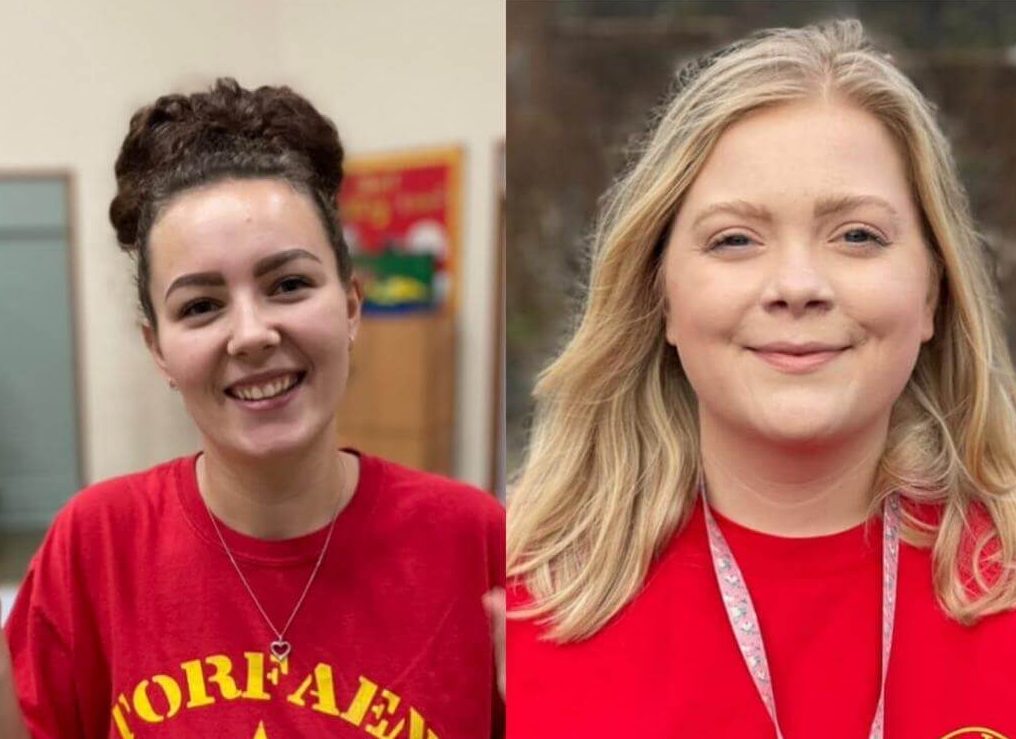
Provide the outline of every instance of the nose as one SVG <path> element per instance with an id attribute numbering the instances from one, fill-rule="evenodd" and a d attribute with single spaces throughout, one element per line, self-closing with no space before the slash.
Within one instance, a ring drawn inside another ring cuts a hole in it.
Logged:
<path id="1" fill-rule="evenodd" d="M 763 304 L 769 312 L 784 312 L 796 317 L 811 313 L 825 313 L 833 306 L 834 293 L 826 270 L 809 244 L 799 244 L 775 249 L 772 266 L 765 285 L 762 298 Z"/>
<path id="2" fill-rule="evenodd" d="M 227 350 L 231 356 L 254 357 L 273 349 L 281 342 L 280 332 L 267 318 L 263 309 L 253 301 L 234 301 Z"/>

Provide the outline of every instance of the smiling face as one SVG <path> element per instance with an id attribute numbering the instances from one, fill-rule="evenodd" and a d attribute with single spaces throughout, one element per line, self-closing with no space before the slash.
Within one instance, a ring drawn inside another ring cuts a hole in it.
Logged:
<path id="1" fill-rule="evenodd" d="M 158 331 L 145 327 L 145 340 L 163 374 L 176 385 L 206 444 L 230 454 L 261 458 L 297 451 L 328 435 L 334 440 L 334 414 L 347 382 L 350 345 L 360 320 L 357 290 L 344 288 L 339 278 L 334 254 L 312 200 L 280 179 L 227 180 L 181 193 L 166 206 L 149 235 L 151 278 L 149 288 L 158 323 Z"/>
<path id="2" fill-rule="evenodd" d="M 904 162 L 890 135 L 873 115 L 840 102 L 807 101 L 755 112 L 725 130 L 685 197 L 669 237 L 663 261 L 667 341 L 675 346 L 699 401 L 700 421 L 728 431 L 786 443 L 828 441 L 884 426 L 915 365 L 921 344 L 932 337 L 935 300 L 930 257 L 905 173 Z"/>

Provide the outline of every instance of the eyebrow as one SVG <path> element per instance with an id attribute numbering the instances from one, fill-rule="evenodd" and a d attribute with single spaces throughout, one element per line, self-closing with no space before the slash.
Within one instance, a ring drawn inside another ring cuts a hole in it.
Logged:
<path id="1" fill-rule="evenodd" d="M 893 220 L 895 226 L 901 218 L 898 211 L 886 199 L 869 195 L 832 195 L 820 199 L 816 202 L 813 213 L 815 218 L 822 218 L 856 209 L 863 206 L 874 206 L 883 209 Z M 692 223 L 693 229 L 705 219 L 718 213 L 727 213 L 772 224 L 774 217 L 772 211 L 760 205 L 743 200 L 733 200 L 713 204 L 703 210 Z"/>
<path id="2" fill-rule="evenodd" d="M 691 224 L 691 228 L 696 228 L 701 222 L 714 215 L 724 213 L 769 223 L 773 222 L 773 215 L 770 210 L 762 206 L 754 204 L 744 200 L 733 200 L 713 204 L 701 211 Z"/>
<path id="3" fill-rule="evenodd" d="M 253 275 L 257 278 L 278 269 L 288 263 L 298 259 L 308 258 L 320 263 L 321 261 L 317 256 L 302 248 L 295 248 L 276 253 L 260 259 L 254 266 Z M 189 286 L 210 287 L 218 287 L 224 285 L 225 281 L 221 274 L 217 272 L 202 272 L 182 275 L 172 282 L 164 296 L 164 301 L 176 289 Z"/>

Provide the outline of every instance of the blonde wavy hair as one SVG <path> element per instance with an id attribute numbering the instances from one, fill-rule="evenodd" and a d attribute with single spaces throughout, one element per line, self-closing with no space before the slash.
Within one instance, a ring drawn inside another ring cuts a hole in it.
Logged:
<path id="1" fill-rule="evenodd" d="M 544 620 L 548 638 L 562 643 L 592 636 L 640 592 L 650 565 L 693 510 L 700 465 L 696 400 L 674 350 L 666 344 L 660 272 L 665 236 L 684 196 L 724 129 L 753 110 L 812 97 L 837 97 L 876 116 L 893 135 L 903 155 L 940 285 L 934 338 L 922 347 L 914 372 L 893 409 L 889 435 L 872 494 L 873 513 L 894 489 L 911 501 L 942 506 L 941 520 L 933 525 L 905 509 L 904 538 L 914 545 L 933 548 L 934 583 L 942 608 L 965 625 L 1016 605 L 1016 503 L 1016 387 L 997 295 L 947 141 L 936 122 L 934 109 L 890 58 L 874 49 L 857 20 L 837 20 L 797 29 L 764 31 L 690 64 L 677 77 L 677 88 L 632 168 L 609 192 L 594 238 L 590 283 L 580 323 L 563 351 L 540 375 L 534 393 L 537 404 L 527 461 L 515 481 L 509 503 L 508 575 L 525 586 L 534 602 L 511 616 Z M 990 525 L 972 525 L 975 509 Z"/>

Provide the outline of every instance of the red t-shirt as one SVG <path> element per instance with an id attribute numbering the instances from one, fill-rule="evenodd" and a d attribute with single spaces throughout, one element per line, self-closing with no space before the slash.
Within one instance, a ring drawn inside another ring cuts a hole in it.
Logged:
<path id="1" fill-rule="evenodd" d="M 576 737 L 638 737 L 645 739 L 680 737 L 774 737 L 775 731 L 730 631 L 710 559 L 700 503 L 686 528 L 677 534 L 650 573 L 643 591 L 597 634 L 582 642 L 558 646 L 539 639 L 542 629 L 531 621 L 508 621 L 508 736 L 513 739 Z M 803 539 L 782 538 L 749 530 L 717 515 L 720 526 L 743 572 L 762 627 L 781 727 L 787 739 L 866 739 L 876 707 L 881 666 L 881 519 L 835 535 Z M 989 617 L 968 628 L 948 618 L 937 604 L 932 584 L 930 552 L 901 545 L 897 610 L 886 694 L 885 731 L 886 739 L 1016 737 L 1016 612 Z M 510 609 L 529 600 L 521 587 L 509 592 Z"/>
<path id="2" fill-rule="evenodd" d="M 293 650 L 283 666 L 269 655 L 270 632 L 223 551 L 198 492 L 193 457 L 175 460 L 141 473 L 97 484 L 75 496 L 58 516 L 31 565 L 7 626 L 20 702 L 36 738 L 213 737 L 271 739 L 310 736 L 417 739 L 473 739 L 490 736 L 495 713 L 492 644 L 481 596 L 504 579 L 504 512 L 494 498 L 464 485 L 362 455 L 360 481 L 353 497 L 338 519 L 325 561 L 287 635 Z M 326 528 L 293 540 L 263 541 L 221 527 L 228 543 L 273 622 L 283 625 L 307 581 L 325 539 Z"/>

